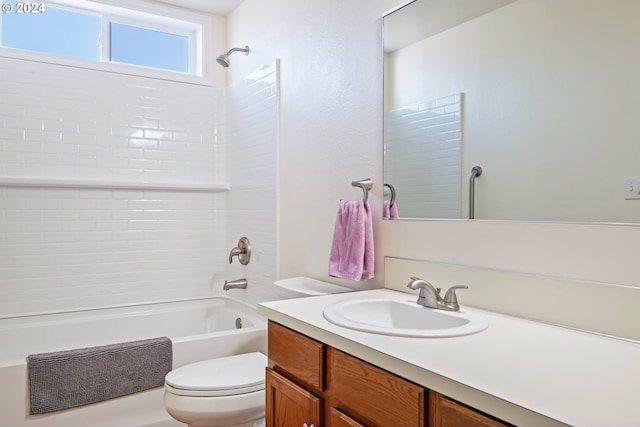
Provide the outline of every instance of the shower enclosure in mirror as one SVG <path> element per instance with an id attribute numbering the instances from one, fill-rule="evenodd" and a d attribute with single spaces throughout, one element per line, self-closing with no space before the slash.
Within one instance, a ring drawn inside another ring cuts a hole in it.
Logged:
<path id="1" fill-rule="evenodd" d="M 573 0 L 417 0 L 384 17 L 384 108 L 385 114 L 384 183 L 394 187 L 399 218 L 469 218 L 472 168 L 480 165 L 482 173 L 475 177 L 475 218 L 501 220 L 628 223 L 640 223 L 640 200 L 628 190 L 629 178 L 640 178 L 640 135 L 637 128 L 640 64 L 640 1 Z"/>

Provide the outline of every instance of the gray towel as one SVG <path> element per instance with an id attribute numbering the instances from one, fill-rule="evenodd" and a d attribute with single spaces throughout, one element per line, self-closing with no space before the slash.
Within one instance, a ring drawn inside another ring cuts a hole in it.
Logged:
<path id="1" fill-rule="evenodd" d="M 30 392 L 31 414 L 41 414 L 98 402 L 164 385 L 164 377 L 172 368 L 172 343 L 168 337 L 150 339 L 72 350 L 31 355 L 27 357 Z"/>

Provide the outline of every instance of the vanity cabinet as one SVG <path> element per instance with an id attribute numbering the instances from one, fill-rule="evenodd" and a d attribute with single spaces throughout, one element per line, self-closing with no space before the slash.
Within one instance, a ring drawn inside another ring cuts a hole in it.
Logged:
<path id="1" fill-rule="evenodd" d="M 365 427 L 364 425 L 356 421 L 350 417 L 335 408 L 331 408 L 328 421 L 327 420 L 327 425 L 334 427 Z"/>
<path id="2" fill-rule="evenodd" d="M 266 374 L 266 427 L 323 427 L 399 427 L 403 426 L 420 427 L 504 427 L 508 425 L 459 403 L 338 350 L 269 320 L 268 333 L 268 350 L 269 364 Z"/>
<path id="3" fill-rule="evenodd" d="M 327 385 L 325 394 L 330 405 L 341 413 L 350 417 L 353 422 L 357 421 L 368 426 L 425 426 L 425 415 L 424 411 L 427 392 L 424 388 L 392 374 L 331 347 L 327 345 L 327 368 L 326 373 Z M 334 427 L 328 421 L 327 426 Z"/>
<path id="4" fill-rule="evenodd" d="M 304 426 L 302 425 L 321 427 L 321 399 L 304 389 L 268 368 L 267 367 L 266 378 L 266 405 L 269 409 L 266 413 L 266 427 L 291 426 Z"/>
<path id="5" fill-rule="evenodd" d="M 265 386 L 266 392 L 266 427 L 312 426 L 317 427 L 322 426 L 322 401 L 321 397 L 324 386 L 323 375 L 325 346 L 321 343 L 270 321 L 268 330 L 269 354 L 269 366 L 266 372 Z"/>
<path id="6" fill-rule="evenodd" d="M 511 425 L 485 414 L 453 400 L 441 394 L 431 390 L 429 393 L 429 427 L 459 427 L 463 426 L 486 427 L 509 427 Z"/>
<path id="7" fill-rule="evenodd" d="M 425 413 L 427 390 L 419 386 L 331 347 L 270 321 L 268 329 L 268 345 L 269 365 L 266 376 L 266 427 L 314 426 L 341 427 L 375 427 L 400 426 L 423 427 L 427 425 Z"/>

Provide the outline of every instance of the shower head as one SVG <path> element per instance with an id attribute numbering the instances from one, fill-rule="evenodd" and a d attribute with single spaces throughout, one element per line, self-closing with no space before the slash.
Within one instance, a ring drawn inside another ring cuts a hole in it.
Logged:
<path id="1" fill-rule="evenodd" d="M 245 52 L 245 56 L 249 54 L 250 48 L 249 50 L 249 46 L 245 46 L 245 48 L 233 48 L 229 50 L 226 54 L 222 54 L 217 57 L 216 60 L 221 66 L 226 67 L 224 68 L 229 67 L 230 64 L 229 59 L 230 54 L 231 54 L 236 51 L 243 52 Z"/>

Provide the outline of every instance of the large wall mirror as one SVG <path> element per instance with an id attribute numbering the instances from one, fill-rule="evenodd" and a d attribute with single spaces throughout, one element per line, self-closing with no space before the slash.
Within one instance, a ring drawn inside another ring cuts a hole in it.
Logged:
<path id="1" fill-rule="evenodd" d="M 568 222 L 640 223 L 640 198 L 635 178 L 640 178 L 640 0 L 417 0 L 384 17 L 384 114 L 384 181 L 387 185 L 385 216 L 401 218 L 470 218 L 470 192 L 474 192 L 474 217 L 478 219 Z M 394 209 L 389 213 L 390 185 L 395 191 Z M 483 172 L 472 181 L 472 169 L 478 165 Z"/>

